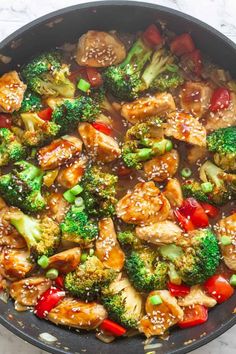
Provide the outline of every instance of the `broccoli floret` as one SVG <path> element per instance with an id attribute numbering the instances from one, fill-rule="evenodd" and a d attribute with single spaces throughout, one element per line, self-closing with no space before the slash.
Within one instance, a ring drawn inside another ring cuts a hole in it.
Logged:
<path id="1" fill-rule="evenodd" d="M 194 234 L 190 235 L 190 243 L 187 247 L 183 248 L 175 245 L 169 245 L 161 246 L 159 250 L 163 258 L 169 260 L 173 262 L 179 274 L 184 282 L 189 285 L 193 285 L 202 283 L 214 274 L 220 262 L 220 252 L 218 243 L 216 237 L 213 232 L 209 229 L 200 229 L 194 231 Z"/>
<path id="2" fill-rule="evenodd" d="M 61 96 L 70 98 L 74 96 L 75 88 L 74 84 L 68 79 L 70 73 L 68 65 L 62 63 L 61 57 L 58 52 L 52 52 L 50 53 L 44 53 L 40 55 L 35 58 L 24 67 L 21 73 L 26 82 L 29 89 L 41 95 L 50 96 Z"/>
<path id="3" fill-rule="evenodd" d="M 62 233 L 62 239 L 67 241 L 76 242 L 82 244 L 87 244 L 93 241 L 98 235 L 98 227 L 96 222 L 89 220 L 87 214 L 83 211 L 81 211 L 81 207 L 76 207 L 78 206 L 73 205 L 67 213 L 64 220 L 60 226 Z"/>
<path id="4" fill-rule="evenodd" d="M 16 163 L 15 162 L 14 167 L 10 173 L 0 176 L 0 191 L 1 195 L 6 201 L 10 205 L 18 207 L 24 211 L 29 212 L 37 212 L 41 210 L 46 206 L 46 202 L 44 198 L 41 193 L 41 189 L 43 177 L 43 172 L 37 167 L 25 161 L 20 161 Z"/>
<path id="5" fill-rule="evenodd" d="M 40 219 L 33 218 L 23 213 L 19 210 L 15 210 L 17 211 L 10 212 L 10 222 L 24 238 L 31 253 L 32 257 L 38 258 L 43 255 L 50 256 L 54 254 L 60 242 L 60 231 L 59 227 L 55 221 L 48 217 L 44 216 Z"/>
<path id="6" fill-rule="evenodd" d="M 141 39 L 138 39 L 133 45 L 128 54 L 126 58 L 120 65 L 116 66 L 110 66 L 103 72 L 104 84 L 107 90 L 120 100 L 132 100 L 137 97 L 139 92 L 143 85 L 141 78 L 141 72 L 143 68 L 149 59 L 153 51 L 147 46 L 144 43 Z"/>
<path id="7" fill-rule="evenodd" d="M 130 280 L 134 286 L 138 291 L 145 292 L 149 292 L 153 290 L 164 289 L 168 278 L 168 266 L 165 262 L 161 262 L 157 260 L 157 252 L 149 247 L 140 247 L 140 248 L 131 252 L 131 254 L 126 257 L 125 268 Z"/>
<path id="8" fill-rule="evenodd" d="M 38 146 L 40 146 L 46 144 L 55 138 L 58 134 L 60 130 L 60 126 L 58 125 L 54 122 L 49 121 L 45 121 L 39 117 L 37 113 L 22 113 L 21 118 L 25 126 L 25 130 L 22 136 L 22 141 L 25 145 L 33 147 Z"/>
<path id="9" fill-rule="evenodd" d="M 103 264 L 96 256 L 86 258 L 88 259 L 85 262 L 79 265 L 75 271 L 71 272 L 66 275 L 64 285 L 66 290 L 68 290 L 72 295 L 84 300 L 89 301 L 95 300 L 98 296 L 101 290 L 101 288 L 109 284 L 115 279 L 117 273 L 112 269 L 105 268 Z"/>
<path id="10" fill-rule="evenodd" d="M 40 96 L 34 92 L 29 91 L 31 90 L 26 90 L 25 94 L 24 95 L 23 102 L 22 100 L 20 111 L 19 109 L 18 113 L 35 112 L 40 111 L 42 108 L 42 104 Z"/>
<path id="11" fill-rule="evenodd" d="M 123 247 L 134 247 L 136 244 L 138 239 L 137 238 L 132 230 L 125 230 L 127 231 L 119 232 L 117 236 L 117 237 L 120 243 Z"/>
<path id="12" fill-rule="evenodd" d="M 102 167 L 95 166 L 91 166 L 86 172 L 81 182 L 83 189 L 81 195 L 84 201 L 86 210 L 88 214 L 92 216 L 103 217 L 110 216 L 115 213 L 115 208 L 117 201 L 116 196 L 116 184 L 118 180 L 117 176 L 111 174 L 103 171 Z"/>
<path id="13" fill-rule="evenodd" d="M 134 289 L 127 278 L 122 278 L 118 276 L 109 286 L 103 288 L 101 300 L 104 306 L 108 312 L 110 318 L 119 323 L 127 328 L 137 328 L 138 323 L 142 316 L 142 298 L 140 294 Z"/>
<path id="14" fill-rule="evenodd" d="M 227 171 L 236 171 L 236 127 L 231 127 L 223 128 L 216 130 L 210 134 L 207 138 L 207 142 L 208 150 L 214 153 L 214 160 L 217 165 L 223 169 Z"/>
<path id="15" fill-rule="evenodd" d="M 15 136 L 13 132 L 12 132 L 7 128 L 0 128 L 0 166 L 4 166 L 11 162 L 14 162 L 20 160 L 25 157 L 26 153 L 25 149 Z"/>
<path id="16" fill-rule="evenodd" d="M 193 179 L 185 181 L 182 185 L 182 189 L 184 197 L 187 198 L 192 197 L 197 200 L 201 202 L 205 202 L 209 203 L 210 201 L 208 194 L 209 193 L 204 193 L 201 187 L 201 183 Z"/>
<path id="17" fill-rule="evenodd" d="M 60 126 L 60 133 L 65 134 L 74 130 L 75 130 L 79 122 L 83 121 L 92 122 L 96 119 L 96 116 L 100 113 L 100 109 L 98 103 L 94 100 L 88 96 L 82 96 L 72 101 L 66 100 L 60 105 L 55 109 L 52 116 L 55 123 Z"/>

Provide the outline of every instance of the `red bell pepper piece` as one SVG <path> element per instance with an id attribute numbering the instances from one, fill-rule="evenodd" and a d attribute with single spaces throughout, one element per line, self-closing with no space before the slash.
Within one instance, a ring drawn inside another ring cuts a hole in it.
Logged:
<path id="1" fill-rule="evenodd" d="M 81 67 L 77 69 L 72 71 L 70 75 L 69 76 L 69 80 L 73 82 L 77 81 L 78 78 L 82 78 L 86 80 L 88 79 L 87 74 L 86 68 L 85 67 Z"/>
<path id="2" fill-rule="evenodd" d="M 196 304 L 190 307 L 185 307 L 184 310 L 184 317 L 182 321 L 178 322 L 178 326 L 181 328 L 186 328 L 191 327 L 202 324 L 203 323 L 207 321 L 208 317 L 208 311 L 206 307 L 202 305 Z"/>
<path id="3" fill-rule="evenodd" d="M 92 126 L 97 130 L 107 135 L 111 135 L 111 131 L 112 131 L 110 127 L 105 124 L 97 122 L 93 122 L 95 123 L 92 123 Z"/>
<path id="4" fill-rule="evenodd" d="M 103 80 L 101 75 L 99 71 L 95 68 L 91 67 L 86 67 L 86 71 L 89 82 L 91 86 L 96 88 L 97 87 L 101 86 L 103 84 Z"/>
<path id="5" fill-rule="evenodd" d="M 198 76 L 200 76 L 202 72 L 202 57 L 201 53 L 199 49 L 197 49 L 192 52 L 187 54 L 186 55 L 185 59 L 187 67 Z"/>
<path id="6" fill-rule="evenodd" d="M 170 282 L 168 282 L 167 286 L 172 296 L 183 297 L 190 293 L 190 287 L 185 285 L 177 285 Z"/>
<path id="7" fill-rule="evenodd" d="M 210 109 L 212 112 L 216 112 L 216 111 L 225 109 L 229 107 L 230 101 L 230 91 L 227 89 L 223 87 L 219 87 L 214 91 L 212 96 L 211 99 Z"/>
<path id="8" fill-rule="evenodd" d="M 190 218 L 191 221 L 196 228 L 203 228 L 208 226 L 209 222 L 208 217 L 200 203 L 199 203 L 193 198 L 189 198 L 185 199 L 182 205 L 179 209 L 179 212 L 187 218 Z"/>
<path id="9" fill-rule="evenodd" d="M 100 324 L 99 329 L 112 334 L 115 336 L 121 336 L 125 334 L 127 330 L 126 329 L 115 322 L 108 319 L 106 319 Z"/>
<path id="10" fill-rule="evenodd" d="M 50 121 L 52 118 L 52 114 L 53 110 L 49 107 L 37 113 L 40 118 L 46 121 Z"/>
<path id="11" fill-rule="evenodd" d="M 151 24 L 143 33 L 142 37 L 143 39 L 149 46 L 154 47 L 162 43 L 163 41 L 163 39 L 159 30 L 155 24 Z"/>
<path id="12" fill-rule="evenodd" d="M 182 215 L 180 211 L 176 209 L 177 210 L 174 210 L 175 217 L 176 217 L 181 227 L 187 232 L 194 230 L 195 228 L 191 220 L 183 215 Z"/>
<path id="13" fill-rule="evenodd" d="M 63 289 L 64 287 L 64 280 L 63 276 L 59 275 L 54 281 L 55 284 L 58 288 Z"/>
<path id="14" fill-rule="evenodd" d="M 12 122 L 11 116 L 10 115 L 0 114 L 0 128 L 11 128 Z"/>
<path id="15" fill-rule="evenodd" d="M 204 287 L 207 292 L 211 296 L 219 303 L 221 303 L 227 300 L 233 295 L 234 291 L 234 289 L 230 284 L 224 275 L 220 274 L 216 275 L 215 275 L 210 278 L 204 283 Z"/>
<path id="16" fill-rule="evenodd" d="M 217 217 L 219 213 L 219 209 L 216 207 L 208 203 L 203 203 L 202 201 L 201 205 L 203 208 L 205 212 L 209 217 L 213 218 Z"/>
<path id="17" fill-rule="evenodd" d="M 45 291 L 40 298 L 36 304 L 34 313 L 40 318 L 45 318 L 47 315 L 59 302 L 61 300 L 65 297 L 65 292 L 60 289 L 55 287 L 51 287 L 51 288 Z"/>
<path id="18" fill-rule="evenodd" d="M 170 48 L 172 52 L 178 56 L 182 56 L 181 55 L 193 52 L 195 49 L 195 45 L 191 36 L 187 33 L 184 33 L 174 38 L 170 44 Z"/>

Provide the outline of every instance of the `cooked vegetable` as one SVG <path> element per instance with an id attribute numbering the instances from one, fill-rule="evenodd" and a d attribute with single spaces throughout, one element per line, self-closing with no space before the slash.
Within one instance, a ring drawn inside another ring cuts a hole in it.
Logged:
<path id="1" fill-rule="evenodd" d="M 7 128 L 0 128 L 0 166 L 4 166 L 12 162 L 15 162 L 22 159 L 26 156 L 26 150 L 14 134 Z"/>

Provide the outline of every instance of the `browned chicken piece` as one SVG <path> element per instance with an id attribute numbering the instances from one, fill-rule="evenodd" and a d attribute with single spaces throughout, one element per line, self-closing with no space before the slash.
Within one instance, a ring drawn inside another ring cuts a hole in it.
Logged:
<path id="1" fill-rule="evenodd" d="M 126 103 L 122 105 L 121 111 L 121 115 L 132 124 L 143 122 L 149 119 L 154 116 L 162 116 L 167 114 L 176 110 L 175 103 L 172 94 L 166 93 L 158 93 L 152 96 L 147 97 L 143 97 L 132 102 Z"/>
<path id="2" fill-rule="evenodd" d="M 117 216 L 127 223 L 135 224 L 140 225 L 140 224 L 145 225 L 161 221 L 166 220 L 169 214 L 170 209 L 170 205 L 167 199 L 155 185 L 154 182 L 150 181 L 151 182 L 137 183 L 133 190 L 128 192 L 123 198 L 119 200 L 116 210 Z"/>
<path id="3" fill-rule="evenodd" d="M 121 151 L 118 144 L 115 139 L 101 132 L 94 128 L 91 124 L 87 123 L 81 123 L 79 126 L 79 132 L 87 150 L 91 157 L 96 160 L 102 162 L 110 162 L 116 159 L 121 155 Z"/>
<path id="4" fill-rule="evenodd" d="M 78 64 L 82 66 L 99 67 L 106 67 L 111 65 L 115 65 L 121 63 L 125 59 L 126 55 L 126 50 L 124 45 L 116 36 L 106 32 L 99 31 L 95 31 L 91 30 L 81 36 L 79 39 L 76 56 L 76 60 Z"/>
<path id="5" fill-rule="evenodd" d="M 176 208 L 174 207 L 179 207 L 181 206 L 183 202 L 183 198 L 182 189 L 179 181 L 175 178 L 170 178 L 167 183 L 166 185 L 163 193 L 168 200 L 169 200 L 171 207 Z"/>
<path id="6" fill-rule="evenodd" d="M 146 175 L 148 179 L 153 180 L 159 182 L 165 181 L 167 179 L 174 176 L 177 171 L 179 164 L 179 156 L 178 151 L 174 149 L 169 152 L 168 152 L 163 155 L 154 157 L 154 158 L 144 163 L 144 170 Z"/>
<path id="7" fill-rule="evenodd" d="M 213 92 L 212 88 L 207 84 L 202 82 L 195 82 L 189 81 L 187 82 L 186 82 L 182 89 L 180 94 L 181 100 L 180 99 L 181 106 L 184 111 L 189 112 L 195 116 L 195 117 L 200 118 L 206 113 L 209 108 L 210 104 L 211 97 Z"/>
<path id="8" fill-rule="evenodd" d="M 163 335 L 167 329 L 174 325 L 183 319 L 184 313 L 180 306 L 178 304 L 176 298 L 171 295 L 168 290 L 160 290 L 158 291 L 152 291 L 149 295 L 146 301 L 145 310 L 146 310 L 146 314 L 141 320 L 139 324 L 139 331 L 145 334 L 148 338 L 154 335 Z M 162 303 L 158 305 L 152 305 L 150 299 L 151 297 L 157 295 L 161 297 Z"/>
<path id="9" fill-rule="evenodd" d="M 0 257 L 0 274 L 4 276 L 6 278 L 10 280 L 15 280 L 24 278 L 33 268 L 34 266 L 33 262 L 30 259 L 30 255 L 29 251 L 25 249 L 19 249 L 21 250 L 16 249 L 4 248 L 1 250 Z"/>
<path id="10" fill-rule="evenodd" d="M 183 232 L 181 228 L 173 222 L 168 220 L 164 220 L 166 221 L 162 221 L 154 223 L 150 225 L 138 227 L 136 227 L 135 231 L 137 236 L 142 240 L 146 241 L 153 244 L 158 245 L 170 244 L 174 243 L 178 244 L 178 240 L 182 238 Z"/>
<path id="11" fill-rule="evenodd" d="M 190 164 L 194 164 L 199 160 L 201 160 L 205 158 L 207 153 L 207 148 L 205 147 L 194 146 L 190 146 L 188 150 L 187 151 L 187 157 L 188 161 Z"/>
<path id="12" fill-rule="evenodd" d="M 107 317 L 107 313 L 104 307 L 98 303 L 92 302 L 86 303 L 76 299 L 70 298 L 65 298 L 55 307 L 50 311 L 47 318 L 52 322 L 58 325 L 62 325 L 88 330 L 94 329 L 100 325 L 103 320 Z"/>
<path id="13" fill-rule="evenodd" d="M 117 271 L 121 271 L 124 265 L 125 257 L 124 253 L 121 248 L 117 240 L 116 232 L 114 226 L 114 224 L 111 218 L 105 218 L 99 221 L 99 236 L 96 242 L 96 249 L 95 254 L 103 263 L 105 267 L 111 268 Z"/>
<path id="14" fill-rule="evenodd" d="M 82 150 L 82 143 L 80 139 L 76 137 L 72 136 L 68 136 L 55 140 L 50 144 L 39 149 L 38 154 L 38 161 L 40 166 L 43 170 L 47 170 L 54 169 L 57 167 L 62 165 L 70 160 L 75 157 L 79 155 Z"/>
<path id="15" fill-rule="evenodd" d="M 191 287 L 189 295 L 188 293 L 184 298 L 179 298 L 178 301 L 179 306 L 183 306 L 183 307 L 196 305 L 197 304 L 202 305 L 206 307 L 214 307 L 217 303 L 217 301 L 216 300 L 205 293 L 202 286 L 200 285 L 196 285 Z"/>
<path id="16" fill-rule="evenodd" d="M 62 186 L 67 189 L 71 188 L 80 182 L 83 176 L 85 170 L 87 159 L 82 157 L 78 159 L 77 159 L 69 164 L 69 166 L 67 166 L 61 169 L 57 177 L 57 182 Z"/>
<path id="17" fill-rule="evenodd" d="M 218 236 L 222 256 L 224 261 L 228 268 L 232 270 L 236 271 L 236 213 L 233 213 L 233 214 L 227 217 L 221 219 L 216 227 L 216 231 Z M 223 245 L 220 238 L 224 236 L 228 236 L 231 240 L 231 244 L 229 245 Z"/>
<path id="18" fill-rule="evenodd" d="M 167 121 L 165 132 L 166 136 L 174 137 L 175 139 L 203 147 L 206 146 L 206 130 L 204 126 L 200 123 L 198 119 L 194 117 L 187 113 L 181 112 L 176 112 L 169 115 Z"/>
<path id="19" fill-rule="evenodd" d="M 27 87 L 20 79 L 18 74 L 16 71 L 12 71 L 7 73 L 0 77 L 0 112 L 12 113 L 20 109 L 24 94 L 25 91 Z"/>
<path id="20" fill-rule="evenodd" d="M 36 277 L 31 277 L 23 279 L 22 280 L 13 282 L 10 287 L 10 294 L 12 298 L 20 304 L 26 306 L 35 306 L 39 297 L 47 290 L 49 289 L 52 284 L 51 280 L 42 276 L 34 276 Z"/>
<path id="21" fill-rule="evenodd" d="M 62 194 L 57 192 L 52 192 L 49 196 L 47 200 L 47 207 L 48 205 L 47 215 L 57 222 L 59 223 L 63 220 L 66 213 L 69 209 L 70 208 L 70 204 L 66 201 Z"/>
<path id="22" fill-rule="evenodd" d="M 78 246 L 73 248 L 69 249 L 53 255 L 53 256 L 49 257 L 49 263 L 48 267 L 49 269 L 53 268 L 57 269 L 60 273 L 66 274 L 76 269 L 80 262 L 81 254 L 81 250 Z"/>
<path id="23" fill-rule="evenodd" d="M 206 127 L 207 132 L 213 131 L 218 129 L 236 125 L 236 95 L 235 93 L 231 92 L 230 97 L 231 95 L 231 101 L 229 107 L 226 109 L 220 110 L 216 112 L 209 112 L 208 116 L 206 118 L 205 129 Z"/>
<path id="24" fill-rule="evenodd" d="M 10 223 L 7 216 L 10 209 L 11 208 L 5 207 L 1 209 L 0 210 L 0 246 L 6 246 L 12 248 L 20 249 L 26 247 L 26 243 L 24 239 L 18 232 Z"/>

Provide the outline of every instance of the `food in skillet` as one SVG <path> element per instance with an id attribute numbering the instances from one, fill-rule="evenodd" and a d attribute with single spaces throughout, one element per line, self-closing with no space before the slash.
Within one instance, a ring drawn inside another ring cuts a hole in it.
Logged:
<path id="1" fill-rule="evenodd" d="M 33 309 L 34 314 L 53 323 L 85 330 L 96 330 L 96 336 L 107 343 L 120 336 L 142 333 L 147 337 L 164 335 L 173 326 L 187 328 L 206 322 L 211 308 L 232 296 L 236 285 L 236 215 L 234 207 L 236 196 L 236 85 L 227 72 L 213 64 L 197 49 L 190 35 L 185 33 L 178 36 L 153 24 L 143 32 L 132 35 L 93 31 L 83 34 L 75 48 L 69 51 L 62 48 L 33 58 L 18 71 L 5 72 L 0 78 L 0 167 L 0 260 L 1 296 L 9 294 L 18 310 Z"/>

